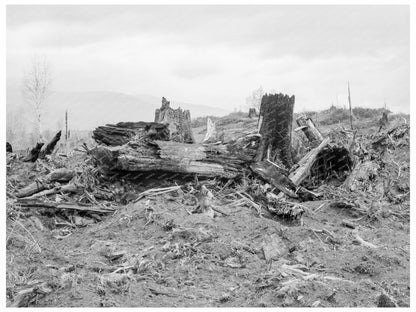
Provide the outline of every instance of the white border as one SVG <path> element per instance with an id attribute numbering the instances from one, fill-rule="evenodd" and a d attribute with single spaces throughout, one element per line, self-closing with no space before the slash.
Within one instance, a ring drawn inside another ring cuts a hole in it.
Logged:
<path id="1" fill-rule="evenodd" d="M 408 0 L 386 1 L 367 0 L 365 1 L 338 1 L 334 0 L 318 1 L 297 1 L 299 0 L 287 1 L 266 0 L 258 1 L 236 1 L 220 1 L 216 0 L 208 1 L 192 0 L 194 1 L 162 1 L 158 0 L 148 1 L 94 1 L 88 0 L 82 1 L 78 0 L 68 1 L 57 0 L 41 1 L 6 1 L 1 2 L 0 10 L 1 32 L 1 51 L 0 80 L 1 84 L 0 93 L 3 104 L 0 107 L 0 115 L 2 128 L 0 132 L 0 136 L 4 152 L 0 152 L 0 167 L 1 165 L 0 187 L 3 191 L 0 192 L 0 201 L 3 209 L 1 219 L 2 230 L 1 233 L 1 240 L 0 275 L 3 279 L 1 283 L 0 304 L 0 309 L 6 306 L 5 272 L 5 250 L 6 222 L 5 213 L 6 165 L 4 147 L 6 128 L 6 59 L 6 5 L 58 5 L 56 4 L 84 5 L 89 4 L 94 5 L 98 5 L 102 4 L 107 5 L 125 5 L 142 4 L 164 5 L 180 4 L 184 5 L 197 4 L 223 5 L 228 4 L 232 5 L 239 4 L 266 5 L 276 4 L 281 5 L 410 5 L 410 11 L 410 89 L 411 141 L 411 165 L 416 164 L 416 158 L 414 154 L 414 138 L 416 134 L 413 125 L 413 121 L 415 114 L 415 88 L 416 84 L 415 77 L 415 55 L 416 51 L 415 42 L 416 35 L 415 31 L 416 25 L 415 21 L 416 15 L 416 2 Z M 415 223 L 415 212 L 411 212 L 411 228 L 410 237 L 411 251 L 410 255 L 411 263 L 415 258 L 415 252 L 413 235 Z M 411 191 L 411 206 L 416 200 L 416 196 L 412 189 L 415 184 L 415 173 L 412 166 L 410 179 Z M 410 285 L 411 289 L 411 293 L 415 293 L 415 278 L 413 266 L 412 264 L 410 272 L 411 278 Z M 213 308 L 192 308 L 192 310 L 202 310 L 207 311 L 218 310 Z M 415 297 L 413 294 L 410 301 L 411 308 L 416 306 Z M 166 310 L 171 308 L 143 308 L 140 310 Z M 254 310 L 247 308 L 233 308 L 241 311 Z M 278 308 L 261 308 L 262 311 L 269 310 L 267 311 L 275 310 Z M 106 308 L 106 311 L 118 311 L 121 309 Z M 294 311 L 296 308 L 285 308 L 285 311 Z M 71 308 L 62 308 L 58 310 L 64 310 L 73 311 Z M 363 310 L 365 308 L 354 308 L 354 311 L 359 310 Z M 346 310 L 349 308 L 337 308 L 337 310 Z M 384 312 L 391 309 L 383 309 Z M 405 310 L 401 308 L 398 310 Z"/>

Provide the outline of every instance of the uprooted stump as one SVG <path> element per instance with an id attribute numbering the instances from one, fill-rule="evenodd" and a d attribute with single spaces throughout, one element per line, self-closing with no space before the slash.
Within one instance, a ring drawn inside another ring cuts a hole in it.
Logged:
<path id="1" fill-rule="evenodd" d="M 353 162 L 347 148 L 331 144 L 325 147 L 317 154 L 316 159 L 310 169 L 310 178 L 305 181 L 304 186 L 314 188 L 324 181 L 329 182 L 333 182 L 339 186 L 348 176 L 352 170 Z"/>

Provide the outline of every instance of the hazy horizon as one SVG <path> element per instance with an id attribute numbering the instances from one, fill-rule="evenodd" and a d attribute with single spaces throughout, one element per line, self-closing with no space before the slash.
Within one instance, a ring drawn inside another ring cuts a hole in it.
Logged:
<path id="1" fill-rule="evenodd" d="M 332 104 L 343 107 L 347 99 L 347 81 L 351 84 L 352 105 L 374 108 L 384 106 L 385 101 L 390 111 L 409 113 L 410 108 L 409 97 L 410 64 L 409 47 L 409 6 L 176 6 L 116 6 L 8 5 L 7 12 L 6 82 L 8 88 L 20 88 L 23 76 L 35 54 L 45 56 L 53 69 L 53 90 L 65 92 L 108 91 L 129 94 L 147 94 L 158 97 L 164 96 L 172 100 L 222 108 L 229 110 L 245 106 L 245 98 L 261 85 L 266 92 L 273 91 L 296 95 L 295 111 L 326 109 Z"/>

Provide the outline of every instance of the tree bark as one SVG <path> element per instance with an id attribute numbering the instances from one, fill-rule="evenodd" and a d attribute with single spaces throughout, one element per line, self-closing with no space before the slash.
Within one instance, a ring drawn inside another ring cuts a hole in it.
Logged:
<path id="1" fill-rule="evenodd" d="M 288 170 L 293 164 L 291 150 L 291 143 L 293 112 L 295 97 L 281 94 L 266 95 L 263 96 L 259 115 L 260 124 L 259 131 L 262 137 L 256 158 L 257 161 L 262 161 L 267 155 L 269 160 L 276 163 L 282 163 Z"/>

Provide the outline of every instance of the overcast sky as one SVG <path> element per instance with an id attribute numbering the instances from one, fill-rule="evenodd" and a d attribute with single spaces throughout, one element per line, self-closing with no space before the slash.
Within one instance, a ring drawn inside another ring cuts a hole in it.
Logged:
<path id="1" fill-rule="evenodd" d="M 409 10 L 407 6 L 7 6 L 7 87 L 19 87 L 25 69 L 34 55 L 45 55 L 53 69 L 54 89 L 58 91 L 113 91 L 131 94 L 147 94 L 185 102 L 230 108 L 244 106 L 246 96 L 261 85 L 266 91 L 273 90 L 296 96 L 295 110 L 324 109 L 333 103 L 342 106 L 346 103 L 347 81 L 350 81 L 353 106 L 382 107 L 385 99 L 390 110 L 409 112 Z"/>

